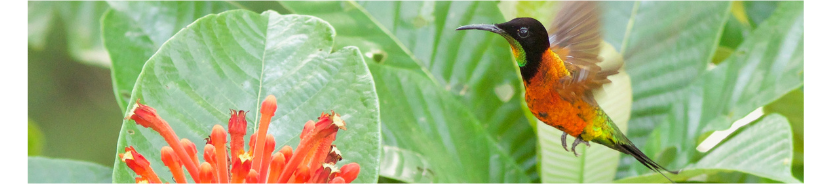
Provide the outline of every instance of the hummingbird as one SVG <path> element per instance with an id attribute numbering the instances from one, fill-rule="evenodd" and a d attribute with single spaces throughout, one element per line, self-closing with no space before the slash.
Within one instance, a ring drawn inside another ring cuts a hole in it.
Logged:
<path id="1" fill-rule="evenodd" d="M 534 18 L 523 17 L 497 24 L 477 24 L 461 26 L 455 30 L 485 30 L 500 35 L 509 43 L 513 56 L 519 67 L 524 86 L 527 105 L 534 116 L 546 124 L 564 132 L 561 138 L 563 148 L 568 151 L 566 140 L 569 135 L 576 138 L 570 148 L 578 158 L 575 148 L 580 142 L 590 146 L 590 142 L 597 143 L 626 154 L 630 155 L 651 170 L 659 173 L 671 181 L 661 170 L 678 175 L 678 171 L 671 171 L 660 165 L 648 157 L 627 138 L 595 100 L 591 91 L 610 81 L 607 77 L 618 73 L 622 65 L 601 68 L 598 64 L 602 59 L 598 56 L 602 39 L 600 32 L 599 10 L 594 2 L 563 2 L 562 11 L 558 12 L 552 24 L 552 28 L 549 33 L 544 25 Z"/>

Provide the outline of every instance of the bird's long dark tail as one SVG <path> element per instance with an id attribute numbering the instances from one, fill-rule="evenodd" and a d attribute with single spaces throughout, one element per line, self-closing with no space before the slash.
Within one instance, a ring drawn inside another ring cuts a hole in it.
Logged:
<path id="1" fill-rule="evenodd" d="M 669 170 L 655 162 L 643 153 L 635 146 L 632 143 L 628 142 L 628 144 L 617 144 L 616 149 L 622 152 L 632 156 L 636 159 L 641 163 L 651 170 L 659 173 L 665 177 L 673 183 L 675 182 L 660 171 L 662 170 L 674 174 L 678 174 L 680 171 L 675 171 Z"/>

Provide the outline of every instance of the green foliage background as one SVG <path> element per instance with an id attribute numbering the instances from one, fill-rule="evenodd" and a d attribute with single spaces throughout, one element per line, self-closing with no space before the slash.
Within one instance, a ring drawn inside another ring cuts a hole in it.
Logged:
<path id="1" fill-rule="evenodd" d="M 144 64 L 171 36 L 203 15 L 234 9 L 246 9 L 258 13 L 272 9 L 280 13 L 312 15 L 329 22 L 336 31 L 333 52 L 348 45 L 359 48 L 373 77 L 380 109 L 382 141 L 379 170 L 380 182 L 664 182 L 662 176 L 650 172 L 627 156 L 580 147 L 588 156 L 577 158 L 545 150 L 561 150 L 556 141 L 560 134 L 536 127 L 535 119 L 526 115 L 516 66 L 511 62 L 507 45 L 497 36 L 480 32 L 455 32 L 454 27 L 467 24 L 503 22 L 517 16 L 533 16 L 545 22 L 553 20 L 558 2 L 332 2 L 29 2 L 29 154 L 94 162 L 105 166 L 89 166 L 93 171 L 108 172 L 113 164 L 123 111 L 130 101 L 134 85 Z M 683 168 L 688 171 L 672 178 L 679 181 L 730 182 L 803 182 L 803 2 L 602 2 L 604 34 L 609 49 L 618 51 L 630 75 L 633 104 L 631 108 L 630 121 L 616 122 L 628 128 L 627 135 L 650 156 L 670 168 Z M 765 115 L 735 132 L 708 153 L 699 152 L 694 148 L 713 131 L 727 129 L 732 122 L 761 107 Z M 90 163 L 30 157 L 30 175 L 37 173 L 32 164 L 86 165 Z M 103 181 L 96 177 L 79 175 L 77 181 Z M 769 164 L 740 162 L 757 160 L 764 157 Z M 760 134 L 775 135 L 776 139 L 761 139 Z M 57 182 L 34 178 L 30 181 Z M 146 10 L 161 9 L 160 13 Z"/>

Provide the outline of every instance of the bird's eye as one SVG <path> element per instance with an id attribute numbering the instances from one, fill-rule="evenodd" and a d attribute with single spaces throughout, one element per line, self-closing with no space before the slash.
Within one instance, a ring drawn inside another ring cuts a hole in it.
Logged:
<path id="1" fill-rule="evenodd" d="M 527 38 L 529 36 L 529 32 L 527 27 L 523 27 L 518 30 L 518 36 L 522 38 Z"/>

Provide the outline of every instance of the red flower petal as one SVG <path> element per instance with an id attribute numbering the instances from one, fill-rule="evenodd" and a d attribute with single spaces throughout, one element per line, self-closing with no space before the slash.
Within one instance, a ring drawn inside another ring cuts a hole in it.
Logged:
<path id="1" fill-rule="evenodd" d="M 340 172 L 340 176 L 342 176 L 346 183 L 351 183 L 358 176 L 360 169 L 360 168 L 359 164 L 355 163 L 351 163 L 344 165 L 340 168 L 341 174 Z"/>

